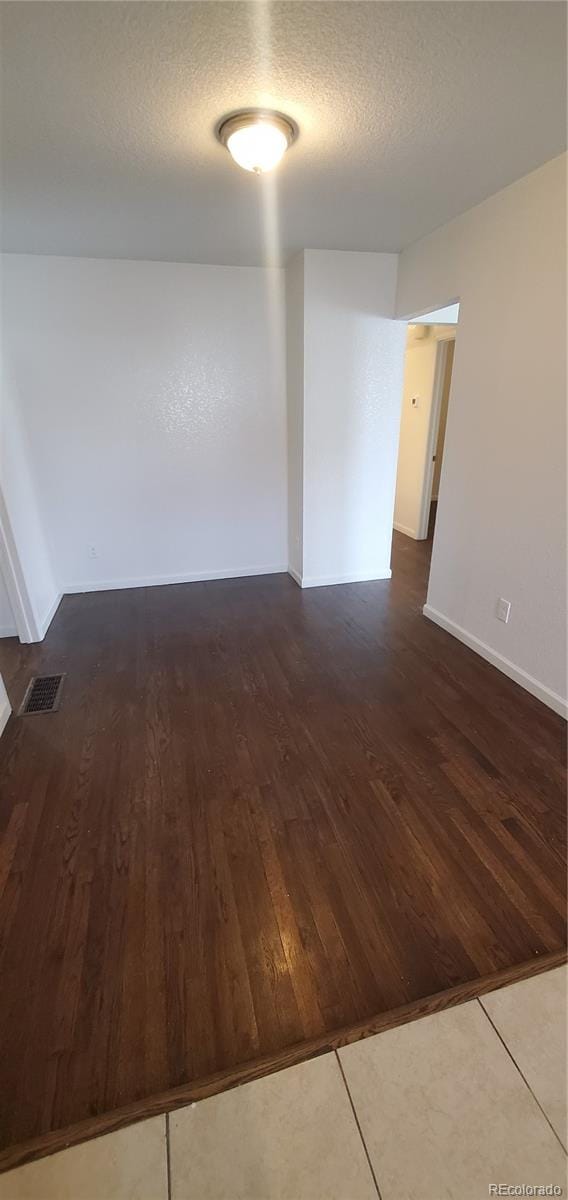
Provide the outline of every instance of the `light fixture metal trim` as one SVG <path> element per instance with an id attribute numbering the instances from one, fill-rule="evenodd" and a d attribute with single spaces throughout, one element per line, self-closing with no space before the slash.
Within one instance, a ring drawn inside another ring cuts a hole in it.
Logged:
<path id="1" fill-rule="evenodd" d="M 234 133 L 265 122 L 269 126 L 279 131 L 285 137 L 287 150 L 297 138 L 299 131 L 297 124 L 289 117 L 279 111 L 266 108 L 250 108 L 233 112 L 224 116 L 217 125 L 216 136 L 219 141 L 230 153 L 229 140 Z"/>

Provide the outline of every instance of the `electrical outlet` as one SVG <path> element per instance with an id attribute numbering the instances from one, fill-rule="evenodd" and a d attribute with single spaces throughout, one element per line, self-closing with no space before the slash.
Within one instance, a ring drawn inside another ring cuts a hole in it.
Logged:
<path id="1" fill-rule="evenodd" d="M 88 556 L 90 559 L 94 559 L 98 558 L 98 554 L 96 546 L 92 545 L 89 545 L 88 550 Z"/>
<path id="2" fill-rule="evenodd" d="M 511 603 L 503 598 L 499 598 L 497 604 L 496 611 L 496 615 L 498 619 L 505 623 L 508 623 L 511 607 Z"/>

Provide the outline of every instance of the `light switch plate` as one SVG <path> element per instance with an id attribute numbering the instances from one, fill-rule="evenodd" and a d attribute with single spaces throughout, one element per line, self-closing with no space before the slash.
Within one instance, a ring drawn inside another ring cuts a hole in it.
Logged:
<path id="1" fill-rule="evenodd" d="M 511 607 L 511 603 L 503 598 L 499 598 L 497 603 L 496 614 L 497 618 L 503 622 L 508 623 Z"/>

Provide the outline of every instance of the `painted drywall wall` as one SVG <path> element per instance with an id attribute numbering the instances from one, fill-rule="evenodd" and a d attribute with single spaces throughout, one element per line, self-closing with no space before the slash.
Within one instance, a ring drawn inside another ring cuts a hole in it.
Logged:
<path id="1" fill-rule="evenodd" d="M 397 255 L 309 250 L 304 252 L 304 358 L 302 586 L 389 577 L 390 557 L 405 336 L 405 326 L 393 319 L 396 283 Z"/>
<path id="2" fill-rule="evenodd" d="M 288 449 L 288 564 L 291 575 L 299 582 L 303 572 L 303 477 L 304 459 L 303 436 L 304 370 L 304 256 L 302 252 L 293 258 L 286 268 L 286 325 L 287 379 Z"/>
<path id="3" fill-rule="evenodd" d="M 29 443 L 22 425 L 18 394 L 4 346 L 0 366 L 1 380 L 0 399 L 0 549 L 6 574 L 4 582 L 7 589 L 12 588 L 19 601 L 20 615 L 18 630 L 21 640 L 34 641 L 43 638 L 59 603 L 60 593 L 55 576 L 39 497 L 36 489 Z M 5 342 L 5 323 L 2 319 L 3 342 Z"/>
<path id="4" fill-rule="evenodd" d="M 39 497 L 50 536 L 55 566 L 63 592 L 280 570 L 287 567 L 285 339 L 282 271 L 163 263 L 4 255 L 4 337 L 11 354 Z"/>
<path id="5" fill-rule="evenodd" d="M 566 364 L 565 355 L 566 315 L 565 270 L 566 158 L 562 155 L 404 251 L 400 258 L 397 306 L 398 315 L 407 317 L 459 297 L 460 313 L 440 496 L 426 612 L 561 712 L 566 698 L 566 484 L 565 433 Z M 496 601 L 501 596 L 513 605 L 508 625 L 496 620 Z"/>
<path id="6" fill-rule="evenodd" d="M 12 606 L 10 600 L 2 574 L 0 572 L 0 637 L 6 637 L 15 636 L 17 632 Z"/>

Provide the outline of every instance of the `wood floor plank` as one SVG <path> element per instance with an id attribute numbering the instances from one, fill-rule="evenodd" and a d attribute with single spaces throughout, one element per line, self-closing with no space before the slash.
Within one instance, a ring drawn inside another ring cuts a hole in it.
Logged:
<path id="1" fill-rule="evenodd" d="M 44 644 L 22 647 L 12 638 L 0 642 L 0 667 L 16 709 L 31 674 L 67 671 L 62 707 L 49 717 L 11 717 L 0 744 L 0 1170 L 83 1137 L 230 1085 L 562 961 L 566 937 L 565 727 L 561 719 L 422 615 L 431 546 L 396 534 L 392 580 L 302 591 L 284 575 L 65 597 Z"/>

